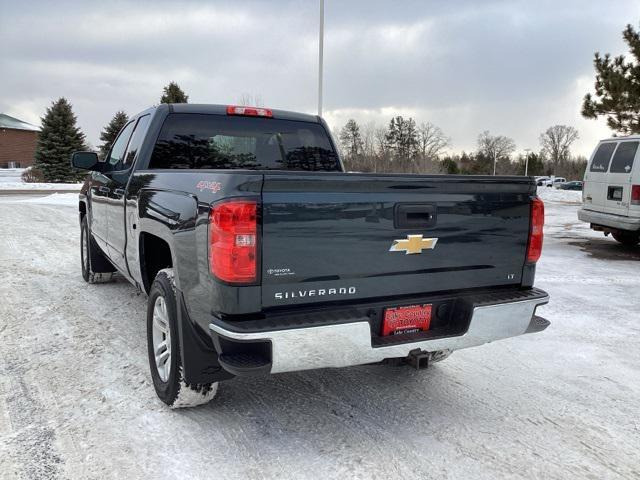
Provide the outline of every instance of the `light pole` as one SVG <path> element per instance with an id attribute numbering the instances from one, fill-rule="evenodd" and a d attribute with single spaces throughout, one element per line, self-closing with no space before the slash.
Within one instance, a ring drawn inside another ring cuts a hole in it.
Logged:
<path id="1" fill-rule="evenodd" d="M 323 48 L 324 26 L 324 0 L 320 0 L 320 8 L 319 31 L 319 58 L 318 81 L 318 116 L 322 116 L 323 91 Z"/>
<path id="2" fill-rule="evenodd" d="M 493 152 L 493 176 L 497 175 L 496 174 L 497 158 L 497 157 L 495 149 Z"/>
<path id="3" fill-rule="evenodd" d="M 524 150 L 526 154 L 525 161 L 525 176 L 528 176 L 528 168 L 529 154 L 531 151 L 532 150 L 528 148 Z"/>

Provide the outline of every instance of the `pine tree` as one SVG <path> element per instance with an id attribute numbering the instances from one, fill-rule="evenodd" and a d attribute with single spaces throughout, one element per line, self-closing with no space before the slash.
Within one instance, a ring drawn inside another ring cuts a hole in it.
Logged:
<path id="1" fill-rule="evenodd" d="M 417 156 L 418 152 L 418 134 L 415 122 L 413 118 L 405 119 L 401 116 L 396 116 L 390 121 L 386 136 L 386 140 L 387 148 L 393 153 L 393 160 L 397 165 L 393 168 L 397 171 L 405 171 L 410 166 Z"/>
<path id="2" fill-rule="evenodd" d="M 129 120 L 127 114 L 123 111 L 118 111 L 107 125 L 105 126 L 100 135 L 100 139 L 103 143 L 99 148 L 99 154 L 100 158 L 104 159 L 108 153 L 119 132 Z"/>
<path id="3" fill-rule="evenodd" d="M 347 157 L 354 159 L 362 153 L 363 145 L 362 137 L 360 131 L 360 127 L 354 119 L 349 119 L 342 129 L 340 130 L 339 137 L 340 143 Z"/>
<path id="4" fill-rule="evenodd" d="M 189 98 L 176 82 L 170 82 L 163 90 L 163 94 L 160 100 L 160 103 L 188 103 L 188 98 Z"/>
<path id="5" fill-rule="evenodd" d="M 600 116 L 606 116 L 608 127 L 624 135 L 640 133 L 640 32 L 636 30 L 629 24 L 623 32 L 623 37 L 631 52 L 632 60 L 626 63 L 623 54 L 612 59 L 608 53 L 601 57 L 600 52 L 595 53 L 594 64 L 596 72 L 595 89 L 595 100 L 589 92 L 584 98 L 582 109 L 582 116 L 594 119 Z"/>
<path id="6" fill-rule="evenodd" d="M 41 170 L 46 182 L 73 182 L 79 180 L 85 173 L 72 168 L 70 162 L 72 153 L 85 149 L 85 136 L 76 124 L 76 117 L 73 113 L 71 104 L 64 98 L 60 98 L 51 105 L 41 119 L 42 127 L 38 139 L 35 155 L 35 167 Z"/>
<path id="7" fill-rule="evenodd" d="M 449 157 L 445 157 L 441 162 L 441 166 L 443 170 L 444 170 L 446 174 L 459 174 L 460 170 L 456 162 L 453 158 Z"/>

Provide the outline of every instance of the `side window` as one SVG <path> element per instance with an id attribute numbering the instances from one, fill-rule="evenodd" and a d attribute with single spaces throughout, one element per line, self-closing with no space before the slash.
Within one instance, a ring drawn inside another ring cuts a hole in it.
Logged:
<path id="1" fill-rule="evenodd" d="M 120 170 L 119 166 L 124 158 L 125 151 L 135 124 L 134 122 L 131 122 L 126 125 L 117 138 L 114 143 L 109 154 L 109 157 L 105 160 L 111 166 L 110 170 Z"/>
<path id="2" fill-rule="evenodd" d="M 634 159 L 640 142 L 635 141 L 633 142 L 621 142 L 616 151 L 611 164 L 610 173 L 630 173 L 633 167 Z"/>
<path id="3" fill-rule="evenodd" d="M 595 154 L 591 163 L 590 170 L 592 172 L 598 172 L 603 173 L 608 171 L 610 159 L 617 144 L 618 143 L 612 142 L 610 143 L 604 143 L 599 146 Z"/>
<path id="4" fill-rule="evenodd" d="M 137 153 L 142 143 L 150 117 L 148 114 L 139 118 L 125 154 L 121 166 L 117 169 L 122 170 L 126 170 L 131 167 L 135 159 Z"/>

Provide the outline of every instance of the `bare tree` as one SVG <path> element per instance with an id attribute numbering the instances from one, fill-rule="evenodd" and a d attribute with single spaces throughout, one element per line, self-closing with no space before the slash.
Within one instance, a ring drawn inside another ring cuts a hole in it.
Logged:
<path id="1" fill-rule="evenodd" d="M 377 155 L 375 132 L 378 125 L 374 121 L 369 121 L 361 127 L 361 132 L 363 148 L 362 148 L 364 157 L 372 158 Z"/>
<path id="2" fill-rule="evenodd" d="M 331 130 L 331 134 L 333 141 L 334 144 L 338 152 L 339 156 L 343 159 L 344 159 L 346 153 L 342 147 L 341 143 L 338 141 L 340 133 L 340 130 L 336 127 Z"/>
<path id="3" fill-rule="evenodd" d="M 550 159 L 553 165 L 554 174 L 557 173 L 558 165 L 570 158 L 570 147 L 579 137 L 578 131 L 574 127 L 565 125 L 556 125 L 548 128 L 545 132 L 541 134 L 539 139 L 542 150 Z"/>
<path id="4" fill-rule="evenodd" d="M 262 95 L 258 94 L 243 93 L 238 100 L 238 104 L 241 106 L 246 106 L 263 107 L 264 105 Z"/>
<path id="5" fill-rule="evenodd" d="M 389 150 L 387 142 L 387 131 L 386 127 L 382 126 L 377 126 L 374 133 L 375 137 L 376 145 L 378 152 L 383 157 L 387 155 Z"/>
<path id="6" fill-rule="evenodd" d="M 451 139 L 445 135 L 443 131 L 437 126 L 429 122 L 423 122 L 418 127 L 418 148 L 422 157 L 433 160 L 440 156 L 449 145 L 450 147 Z"/>
<path id="7" fill-rule="evenodd" d="M 493 160 L 493 174 L 496 175 L 496 168 L 498 159 L 510 156 L 515 150 L 516 148 L 515 142 L 511 138 L 500 135 L 495 136 L 491 135 L 489 131 L 486 130 L 478 136 L 478 150 L 483 154 Z"/>
<path id="8" fill-rule="evenodd" d="M 418 148 L 423 165 L 424 172 L 429 172 L 433 170 L 433 166 L 445 149 L 449 146 L 451 141 L 439 127 L 429 122 L 423 122 L 417 127 L 418 139 Z"/>
<path id="9" fill-rule="evenodd" d="M 372 172 L 376 172 L 378 169 L 378 163 L 379 157 L 377 148 L 377 144 L 375 132 L 378 127 L 374 120 L 360 126 L 360 161 L 363 171 Z"/>

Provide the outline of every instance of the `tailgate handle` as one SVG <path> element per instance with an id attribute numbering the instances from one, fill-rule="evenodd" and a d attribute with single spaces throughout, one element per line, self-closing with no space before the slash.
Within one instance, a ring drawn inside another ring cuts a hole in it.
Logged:
<path id="1" fill-rule="evenodd" d="M 421 229 L 435 226 L 437 218 L 436 209 L 436 205 L 424 204 L 396 204 L 394 218 L 394 227 L 401 229 Z"/>

